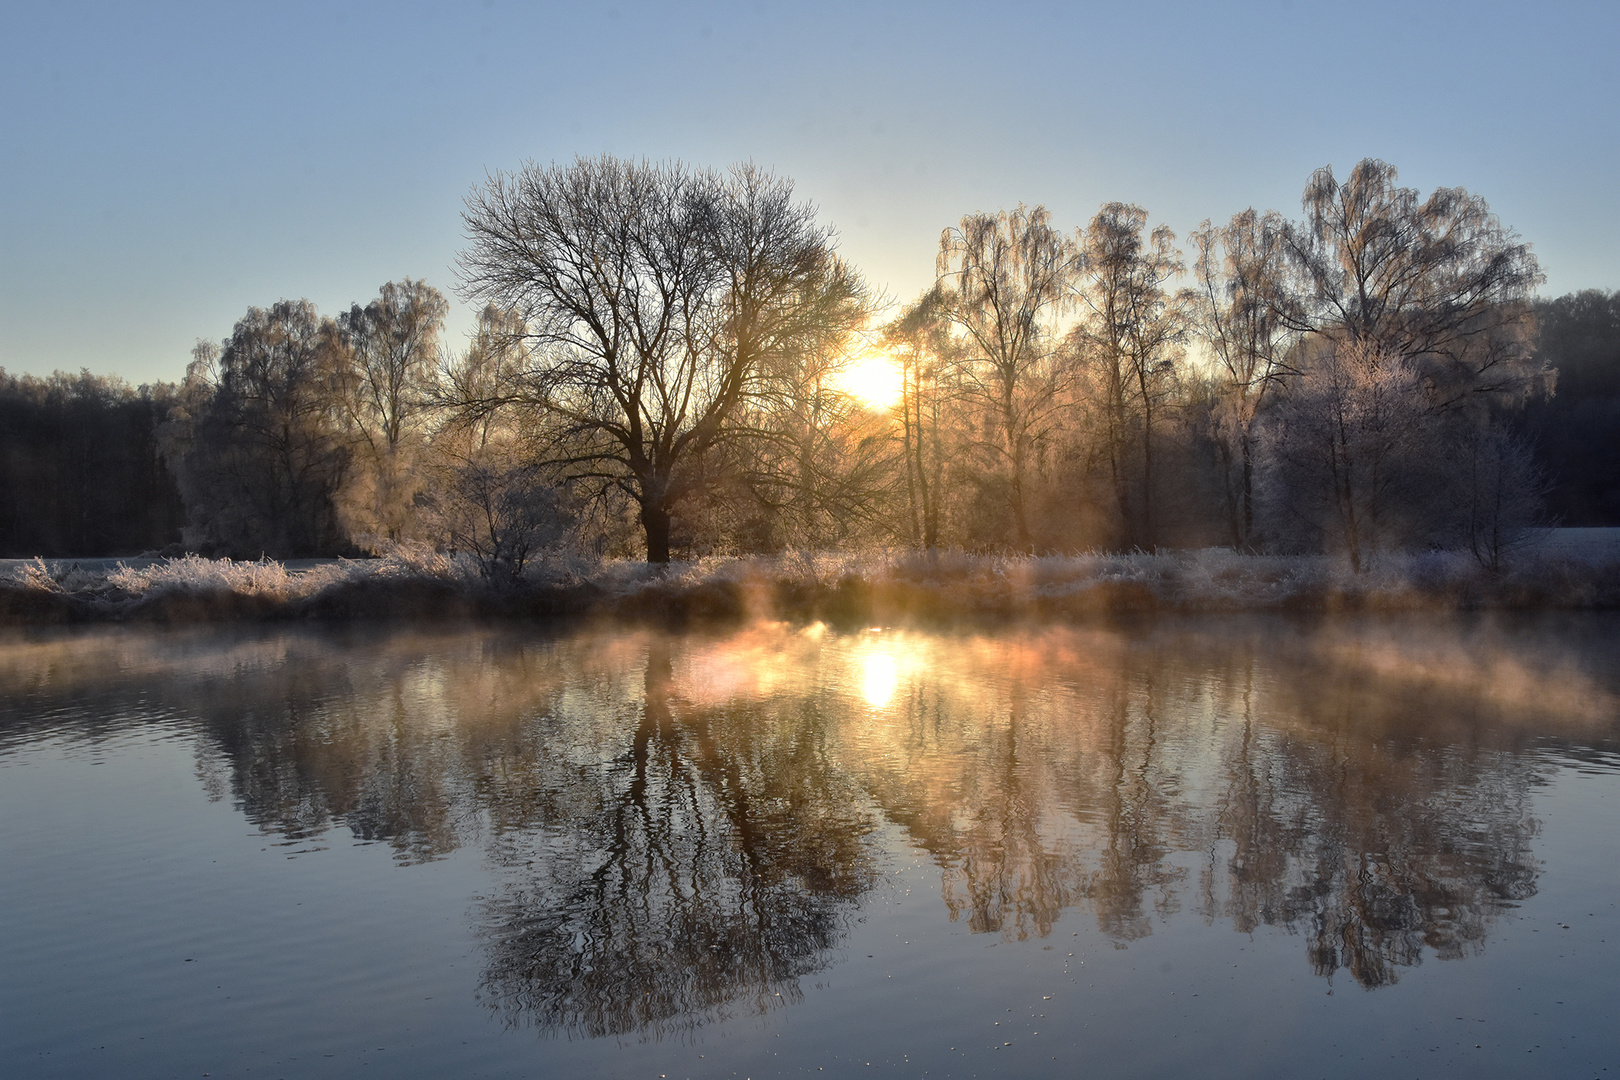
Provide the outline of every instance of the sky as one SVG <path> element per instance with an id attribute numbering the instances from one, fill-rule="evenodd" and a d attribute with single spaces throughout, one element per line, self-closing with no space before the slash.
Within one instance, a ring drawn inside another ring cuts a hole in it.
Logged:
<path id="1" fill-rule="evenodd" d="M 1044 203 L 1060 227 L 1082 227 L 1105 201 L 1137 202 L 1179 235 L 1251 205 L 1298 216 L 1300 194 L 1312 170 L 1330 164 L 1341 178 L 1365 156 L 1393 162 L 1407 187 L 1467 187 L 1531 244 L 1546 274 L 1543 296 L 1620 283 L 1620 3 L 1309 3 L 954 3 L 520 4 L 504 0 L 434 3 L 50 4 L 0 0 L 0 367 L 14 374 L 86 369 L 139 382 L 180 379 L 197 339 L 222 339 L 248 308 L 306 296 L 328 315 L 373 298 L 385 281 L 420 277 L 452 296 L 451 338 L 471 329 L 471 308 L 454 297 L 464 198 L 491 173 L 603 154 L 720 167 L 748 160 L 786 176 L 838 234 L 840 252 L 897 304 L 930 286 L 940 231 L 970 213 Z"/>

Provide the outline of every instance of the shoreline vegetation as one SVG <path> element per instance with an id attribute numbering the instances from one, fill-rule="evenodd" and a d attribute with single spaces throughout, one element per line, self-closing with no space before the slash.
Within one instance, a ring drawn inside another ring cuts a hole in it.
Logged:
<path id="1" fill-rule="evenodd" d="M 1551 530 L 1500 570 L 1492 573 L 1466 552 L 1389 553 L 1358 574 L 1330 556 L 1241 554 L 1225 548 L 1149 553 L 1025 556 L 938 551 L 792 552 L 774 556 L 718 557 L 656 566 L 637 561 L 555 556 L 532 563 L 519 579 L 496 584 L 480 575 L 474 560 L 404 547 L 381 558 L 295 562 L 217 560 L 194 555 L 166 559 L 15 561 L 0 568 L 0 626 L 17 627 L 82 623 L 180 624 L 217 621 L 524 618 L 552 620 L 605 620 L 684 627 L 765 619 L 839 626 L 964 624 L 1079 620 L 1135 613 L 1325 612 L 1516 610 L 1612 610 L 1620 607 L 1620 529 Z"/>

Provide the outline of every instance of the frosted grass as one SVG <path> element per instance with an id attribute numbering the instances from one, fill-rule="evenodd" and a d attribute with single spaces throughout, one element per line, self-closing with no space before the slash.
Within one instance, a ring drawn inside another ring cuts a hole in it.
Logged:
<path id="1" fill-rule="evenodd" d="M 1229 549 L 1035 556 L 918 550 L 792 551 L 770 556 L 710 557 L 662 566 L 564 553 L 536 559 L 518 582 L 497 587 L 482 579 L 470 557 L 401 547 L 382 558 L 290 565 L 273 560 L 239 561 L 188 556 L 145 563 L 17 562 L 0 581 L 0 618 L 9 623 L 139 618 L 175 621 L 259 617 L 339 618 L 426 615 L 442 610 L 474 615 L 603 615 L 654 620 L 814 619 L 939 622 L 960 619 L 1064 618 L 1133 611 L 1422 610 L 1510 608 L 1597 609 L 1620 607 L 1620 532 L 1526 550 L 1503 572 L 1491 573 L 1465 552 L 1387 553 L 1361 574 L 1329 556 L 1242 554 Z"/>

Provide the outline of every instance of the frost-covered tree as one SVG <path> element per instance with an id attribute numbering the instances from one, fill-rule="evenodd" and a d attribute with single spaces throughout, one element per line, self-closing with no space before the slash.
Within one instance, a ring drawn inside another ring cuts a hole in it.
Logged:
<path id="1" fill-rule="evenodd" d="M 1444 490 L 1440 469 L 1444 448 L 1440 427 L 1424 400 L 1421 378 L 1407 359 L 1370 341 L 1345 339 L 1315 341 L 1269 419 L 1264 435 L 1266 497 L 1274 513 L 1278 531 L 1299 543 L 1342 552 L 1356 573 L 1370 566 L 1379 551 L 1433 538 L 1433 502 Z"/>
<path id="2" fill-rule="evenodd" d="M 1395 167 L 1375 159 L 1364 159 L 1341 184 L 1326 165 L 1313 174 L 1302 197 L 1305 219 L 1284 229 L 1283 241 L 1304 285 L 1297 302 L 1284 309 L 1285 320 L 1299 332 L 1336 335 L 1406 359 L 1423 377 L 1432 408 L 1457 408 L 1479 395 L 1518 398 L 1545 388 L 1547 368 L 1533 356 L 1528 302 L 1532 289 L 1544 279 L 1530 247 L 1502 225 L 1483 199 L 1460 188 L 1438 188 L 1425 200 L 1416 189 L 1399 187 Z"/>
<path id="3" fill-rule="evenodd" d="M 758 433 L 745 422 L 747 403 L 768 396 L 786 358 L 835 329 L 857 330 L 866 320 L 865 290 L 857 275 L 833 253 L 831 232 L 816 222 L 813 207 L 794 201 L 791 183 L 748 165 L 723 173 L 602 157 L 496 175 L 469 198 L 464 216 L 470 244 L 461 257 L 464 295 L 514 311 L 521 319 L 530 362 L 515 383 L 523 400 L 559 421 L 555 460 L 579 480 L 621 490 L 639 506 L 648 562 L 669 561 L 673 515 L 705 487 L 703 464 L 713 451 Z"/>
<path id="4" fill-rule="evenodd" d="M 1187 322 L 1185 306 L 1169 286 L 1185 267 L 1173 233 L 1163 224 L 1147 231 L 1148 212 L 1138 206 L 1111 202 L 1103 206 L 1082 235 L 1083 270 L 1078 289 L 1086 313 L 1073 339 L 1099 399 L 1094 405 L 1101 416 L 1102 450 L 1128 546 L 1151 548 L 1156 544 L 1154 456 L 1156 428 L 1175 391 Z"/>
<path id="5" fill-rule="evenodd" d="M 1511 429 L 1498 425 L 1481 428 L 1469 426 L 1457 428 L 1446 459 L 1448 479 L 1446 515 L 1453 529 L 1447 540 L 1469 550 L 1483 567 L 1499 572 L 1510 553 L 1525 544 L 1545 521 L 1545 498 L 1549 485 L 1528 443 Z"/>
<path id="6" fill-rule="evenodd" d="M 204 342 L 196 349 L 167 431 L 187 512 L 186 543 L 246 555 L 303 556 L 351 550 L 335 504 L 351 470 L 352 452 L 343 428 L 332 328 L 308 300 L 281 301 L 268 308 L 250 308 L 221 345 Z"/>
<path id="7" fill-rule="evenodd" d="M 1296 525 L 1310 523 L 1345 551 L 1358 570 L 1377 549 L 1393 543 L 1437 543 L 1459 535 L 1478 550 L 1482 540 L 1481 508 L 1492 503 L 1500 523 L 1523 516 L 1500 499 L 1518 453 L 1504 449 L 1504 414 L 1551 388 L 1552 369 L 1530 349 L 1533 324 L 1527 296 L 1542 277 L 1529 247 L 1501 225 L 1482 199 L 1459 188 L 1439 188 L 1425 200 L 1415 189 L 1398 187 L 1393 166 L 1367 158 L 1341 184 L 1327 166 L 1314 173 L 1303 194 L 1305 221 L 1284 227 L 1281 238 L 1301 285 L 1294 297 L 1281 297 L 1273 312 L 1290 329 L 1307 336 L 1297 385 L 1290 387 L 1272 430 L 1273 476 Z M 1331 515 L 1307 511 L 1311 503 L 1333 508 Z M 1482 453 L 1498 464 L 1482 469 Z"/>
<path id="8" fill-rule="evenodd" d="M 1285 357 L 1297 337 L 1287 322 L 1293 304 L 1284 239 L 1286 224 L 1276 212 L 1258 213 L 1251 208 L 1234 215 L 1226 226 L 1215 226 L 1206 220 L 1192 235 L 1195 280 L 1193 317 L 1198 334 L 1214 359 L 1212 424 L 1215 445 L 1221 457 L 1222 492 L 1231 543 L 1237 549 L 1252 548 L 1255 536 L 1254 506 L 1255 420 L 1290 370 Z"/>
<path id="9" fill-rule="evenodd" d="M 449 306 L 440 292 L 424 282 L 408 278 L 383 285 L 378 296 L 363 307 L 355 305 L 337 317 L 335 390 L 354 444 L 356 461 L 343 501 L 351 533 L 392 541 L 400 540 L 410 525 L 413 500 L 420 490 L 420 455 L 430 379 L 439 356 L 439 339 Z"/>
<path id="10" fill-rule="evenodd" d="M 1050 215 L 1043 206 L 1028 208 L 1021 204 L 1011 212 L 969 215 L 942 233 L 936 267 L 939 312 L 959 331 L 963 353 L 959 366 L 963 390 L 978 400 L 991 429 L 974 446 L 991 464 L 980 483 L 999 488 L 1012 520 L 1012 529 L 1018 546 L 1030 546 L 1029 490 L 1033 462 L 1056 420 L 1056 390 L 1061 376 L 1056 347 L 1062 338 L 1052 320 L 1072 303 L 1072 285 L 1079 261 L 1074 243 L 1050 224 Z"/>

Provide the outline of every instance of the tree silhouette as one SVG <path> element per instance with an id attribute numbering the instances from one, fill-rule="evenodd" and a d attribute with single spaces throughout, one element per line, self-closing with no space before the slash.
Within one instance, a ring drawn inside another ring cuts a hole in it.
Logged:
<path id="1" fill-rule="evenodd" d="M 671 515 L 705 485 L 702 461 L 711 451 L 753 433 L 743 422 L 744 402 L 765 397 L 784 360 L 862 326 L 866 315 L 864 289 L 855 274 L 832 253 L 831 232 L 816 224 L 811 207 L 793 201 L 792 184 L 745 165 L 725 175 L 673 165 L 653 166 L 604 157 L 544 168 L 531 164 L 515 175 L 497 174 L 469 198 L 464 218 L 471 245 L 461 255 L 464 294 L 493 303 L 520 314 L 533 363 L 502 397 L 462 403 L 475 410 L 522 400 L 561 420 L 559 459 L 578 477 L 620 489 L 639 506 L 649 562 L 669 561 Z"/>
<path id="2" fill-rule="evenodd" d="M 1106 457 L 1120 517 L 1126 528 L 1128 546 L 1152 549 L 1156 546 L 1154 457 L 1156 426 L 1176 387 L 1179 348 L 1186 330 L 1185 310 L 1168 283 L 1184 269 L 1170 229 L 1162 224 L 1147 232 L 1148 213 L 1138 205 L 1104 204 L 1083 233 L 1080 296 L 1088 314 L 1073 336 L 1081 355 L 1101 387 Z M 1139 480 L 1134 500 L 1131 496 L 1131 443 L 1138 445 Z"/>

